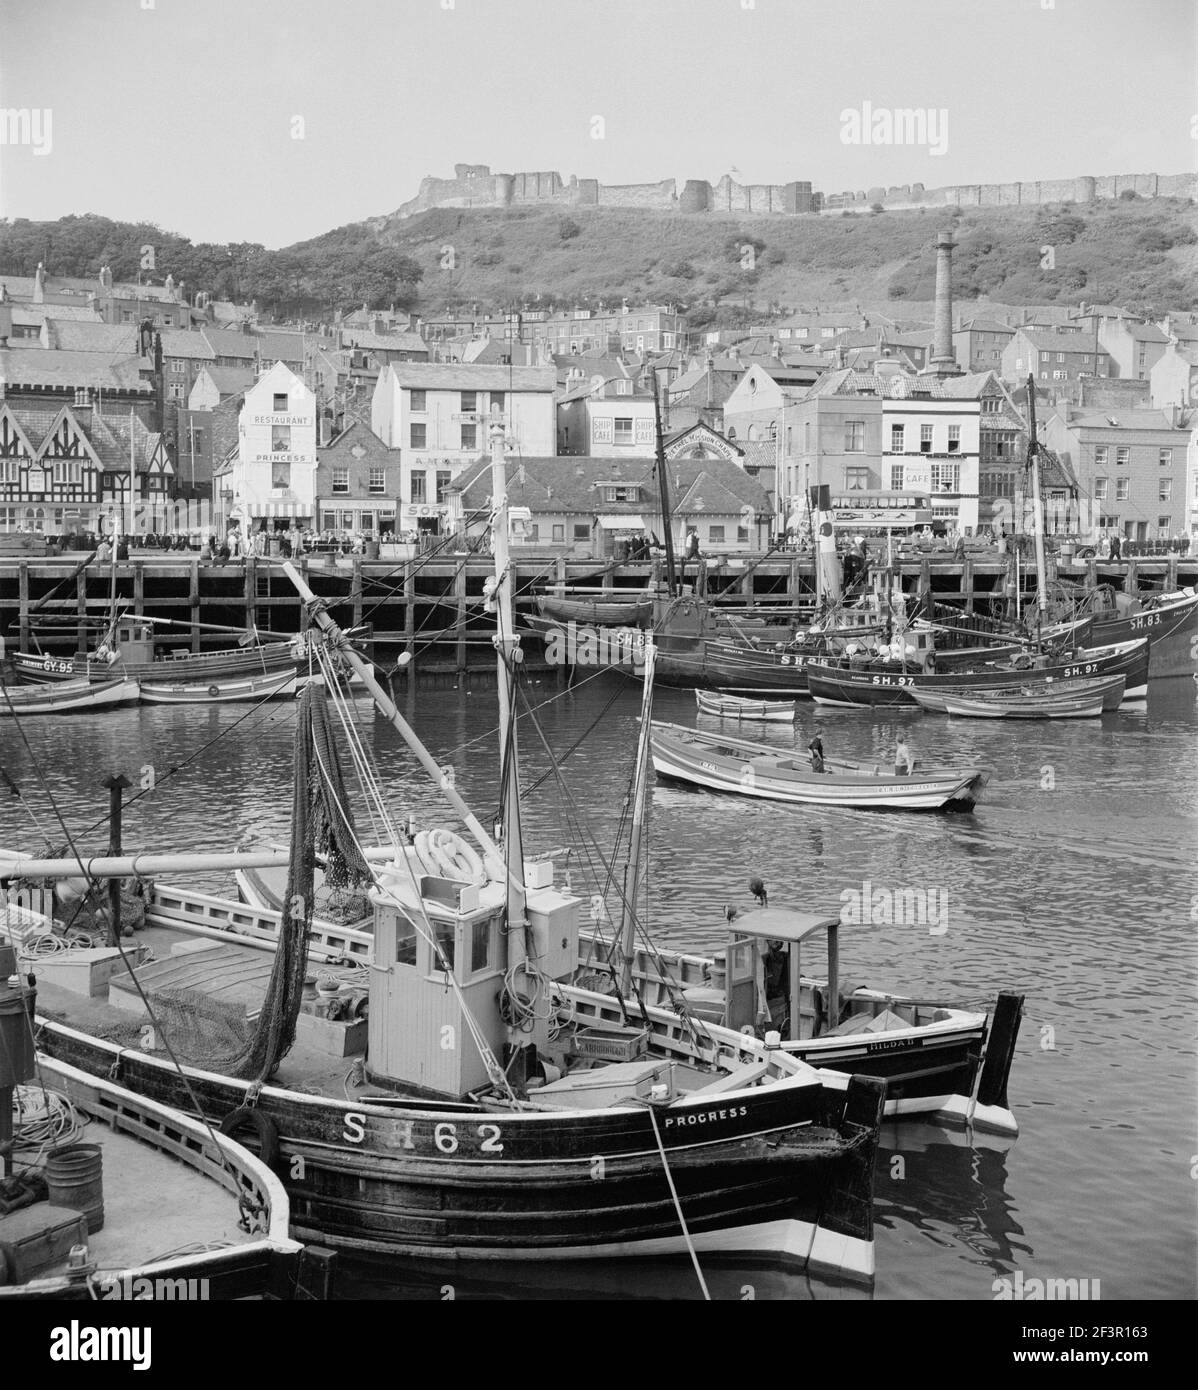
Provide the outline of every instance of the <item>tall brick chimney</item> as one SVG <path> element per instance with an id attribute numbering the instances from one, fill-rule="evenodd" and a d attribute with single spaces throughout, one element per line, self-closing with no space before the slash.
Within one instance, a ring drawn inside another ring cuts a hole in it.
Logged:
<path id="1" fill-rule="evenodd" d="M 923 374 L 943 377 L 961 374 L 962 370 L 955 360 L 952 338 L 952 253 L 955 245 L 951 229 L 938 232 L 936 247 L 937 256 L 933 346 L 931 359 Z"/>

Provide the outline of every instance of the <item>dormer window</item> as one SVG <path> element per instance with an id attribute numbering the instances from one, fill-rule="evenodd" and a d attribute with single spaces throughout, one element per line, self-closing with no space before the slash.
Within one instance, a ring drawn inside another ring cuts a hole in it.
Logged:
<path id="1" fill-rule="evenodd" d="M 604 487 L 605 500 L 610 503 L 635 503 L 639 501 L 639 487 L 635 485 L 627 486 L 613 485 L 609 484 Z"/>

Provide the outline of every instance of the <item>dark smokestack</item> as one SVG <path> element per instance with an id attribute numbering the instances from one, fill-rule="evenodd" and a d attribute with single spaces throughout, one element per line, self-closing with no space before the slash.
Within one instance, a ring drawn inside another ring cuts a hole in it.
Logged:
<path id="1" fill-rule="evenodd" d="M 952 253 L 955 245 L 951 229 L 941 231 L 937 237 L 936 248 L 937 256 L 933 350 L 927 373 L 941 377 L 960 374 L 961 370 L 954 357 L 952 337 Z"/>

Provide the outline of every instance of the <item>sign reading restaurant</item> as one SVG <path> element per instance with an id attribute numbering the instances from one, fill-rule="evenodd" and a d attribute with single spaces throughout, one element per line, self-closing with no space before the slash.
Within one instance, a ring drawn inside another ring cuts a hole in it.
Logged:
<path id="1" fill-rule="evenodd" d="M 271 426 L 278 425 L 288 425 L 303 426 L 313 424 L 314 415 L 272 414 L 254 415 L 250 422 L 255 425 Z"/>

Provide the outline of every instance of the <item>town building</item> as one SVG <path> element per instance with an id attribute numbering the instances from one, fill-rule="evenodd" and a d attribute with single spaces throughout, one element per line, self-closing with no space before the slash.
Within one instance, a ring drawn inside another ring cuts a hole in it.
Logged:
<path id="1" fill-rule="evenodd" d="M 364 422 L 353 420 L 334 439 L 317 447 L 316 497 L 319 530 L 361 534 L 369 540 L 395 536 L 401 501 L 402 485 L 401 450 L 389 448 Z"/>
<path id="2" fill-rule="evenodd" d="M 1198 339 L 1188 345 L 1169 342 L 1156 360 L 1149 374 L 1151 406 L 1159 408 L 1171 406 L 1198 406 Z"/>
<path id="3" fill-rule="evenodd" d="M 1010 384 L 1022 384 L 1030 372 L 1038 382 L 1067 382 L 1083 375 L 1106 376 L 1111 373 L 1108 354 L 1093 334 L 1068 330 L 1058 326 L 1050 328 L 1034 328 L 1020 326 L 1003 350 L 1001 361 L 1002 376 Z"/>
<path id="4" fill-rule="evenodd" d="M 605 380 L 584 381 L 566 392 L 557 405 L 558 426 L 557 453 L 561 455 L 586 455 L 592 457 L 654 456 L 656 448 L 655 404 L 652 394 L 646 390 L 636 390 L 639 384 L 626 374 Z"/>
<path id="5" fill-rule="evenodd" d="M 1122 378 L 1148 380 L 1153 367 L 1162 355 L 1169 342 L 1168 337 L 1157 325 L 1123 317 L 1101 324 L 1098 331 L 1099 342 L 1110 357 L 1110 374 Z"/>
<path id="6" fill-rule="evenodd" d="M 503 425 L 509 449 L 525 457 L 553 457 L 556 451 L 555 369 L 403 362 L 388 364 L 381 372 L 372 397 L 371 428 L 387 447 L 400 450 L 403 470 L 401 530 L 438 531 L 448 515 L 447 485 L 488 449 L 487 428 L 496 417 Z"/>
<path id="7" fill-rule="evenodd" d="M 1015 329 L 994 318 L 978 317 L 964 322 L 952 333 L 955 359 L 964 372 L 973 373 L 991 370 L 1001 371 L 1003 351 L 1014 336 Z"/>
<path id="8" fill-rule="evenodd" d="M 219 530 L 236 521 L 246 530 L 284 530 L 293 525 L 312 527 L 316 521 L 316 403 L 314 393 L 294 371 L 278 362 L 261 375 L 245 395 L 239 418 L 237 451 L 219 464 L 212 482 Z"/>
<path id="9" fill-rule="evenodd" d="M 1188 458 L 1194 424 L 1194 412 L 1175 407 L 1164 409 L 1133 409 L 1114 414 L 1104 410 L 1082 410 L 1062 402 L 1050 416 L 1044 428 L 1044 441 L 1073 470 L 1080 494 L 1079 531 L 1091 540 L 1110 532 L 1135 541 L 1166 539 L 1184 533 L 1190 525 L 1190 503 L 1186 495 Z"/>

